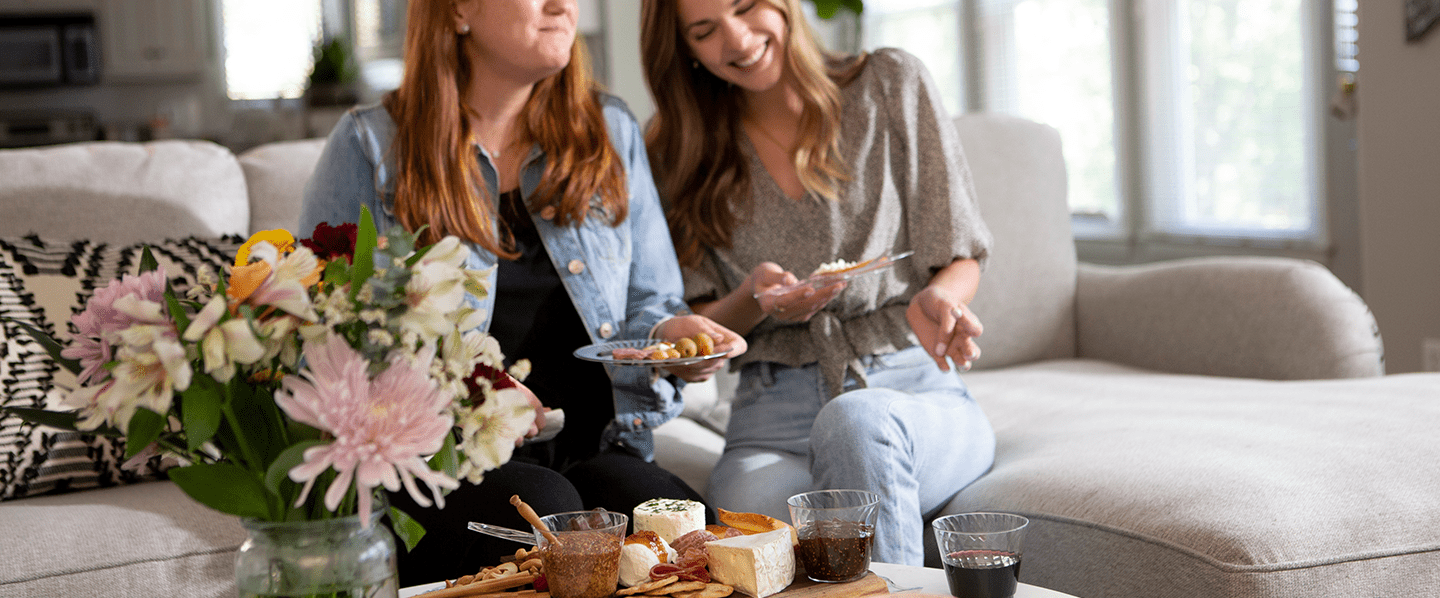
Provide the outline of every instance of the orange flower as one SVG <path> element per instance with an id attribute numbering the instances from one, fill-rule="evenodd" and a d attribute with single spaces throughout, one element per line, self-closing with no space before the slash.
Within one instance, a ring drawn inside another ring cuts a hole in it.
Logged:
<path id="1" fill-rule="evenodd" d="M 237 250 L 235 265 L 237 268 L 245 266 L 249 263 L 251 248 L 262 241 L 268 242 L 276 248 L 279 255 L 286 255 L 295 249 L 296 240 L 289 231 L 282 229 L 272 229 L 274 230 L 261 231 L 254 234 Z"/>
<path id="2" fill-rule="evenodd" d="M 267 262 L 262 260 L 253 263 L 234 266 L 232 270 L 226 294 L 230 297 L 232 306 L 245 302 L 270 276 L 273 267 Z M 243 253 L 249 253 L 247 248 Z"/>

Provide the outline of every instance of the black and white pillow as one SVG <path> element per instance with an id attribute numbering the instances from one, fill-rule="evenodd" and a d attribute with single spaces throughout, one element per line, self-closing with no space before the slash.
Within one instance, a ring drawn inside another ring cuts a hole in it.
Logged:
<path id="1" fill-rule="evenodd" d="M 69 318 L 83 309 L 93 291 L 125 273 L 136 273 L 145 244 L 110 244 L 88 241 L 55 241 L 29 236 L 0 238 L 0 407 L 57 407 L 65 392 L 75 387 L 74 375 L 55 364 L 40 345 L 9 319 L 28 323 L 65 342 L 73 330 Z M 0 413 L 0 500 L 55 493 L 164 478 L 163 466 L 157 458 L 135 470 L 124 470 L 124 440 L 88 434 L 79 434 L 28 423 L 12 415 Z M 230 237 L 204 239 L 193 237 L 147 243 L 178 294 L 193 285 L 202 265 L 219 274 L 232 259 L 243 239 Z"/>

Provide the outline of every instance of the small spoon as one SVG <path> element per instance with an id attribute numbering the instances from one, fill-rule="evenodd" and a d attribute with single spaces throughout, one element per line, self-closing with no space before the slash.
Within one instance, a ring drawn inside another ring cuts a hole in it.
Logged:
<path id="1" fill-rule="evenodd" d="M 499 538 L 513 541 L 533 546 L 537 544 L 533 533 L 523 531 L 505 527 L 476 522 L 469 522 L 467 527 L 469 530 Z"/>

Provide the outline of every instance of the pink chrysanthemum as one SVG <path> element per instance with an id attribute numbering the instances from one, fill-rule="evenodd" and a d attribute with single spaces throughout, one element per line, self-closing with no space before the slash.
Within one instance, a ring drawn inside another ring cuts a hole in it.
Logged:
<path id="1" fill-rule="evenodd" d="M 308 369 L 299 376 L 287 376 L 274 398 L 289 417 L 332 434 L 333 442 L 305 450 L 303 463 L 290 470 L 289 478 L 304 485 L 295 506 L 302 506 L 317 477 L 332 466 L 339 474 L 324 495 L 327 510 L 335 510 L 353 482 L 357 492 L 361 521 L 369 522 L 370 492 L 379 485 L 396 492 L 403 486 L 419 506 L 430 506 L 430 500 L 419 492 L 415 479 L 425 482 L 439 507 L 444 507 L 442 489 L 458 488 L 458 481 L 429 468 L 424 457 L 439 451 L 454 422 L 448 410 L 449 398 L 428 375 L 433 354 L 420 356 L 413 363 L 400 358 L 392 359 L 387 368 L 372 380 L 367 377 L 368 362 L 338 335 L 328 334 L 324 342 L 306 342 L 304 352 Z"/>

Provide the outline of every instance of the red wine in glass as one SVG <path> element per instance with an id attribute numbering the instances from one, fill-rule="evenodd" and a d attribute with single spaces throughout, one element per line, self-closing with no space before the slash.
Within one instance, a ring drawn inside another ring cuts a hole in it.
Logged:
<path id="1" fill-rule="evenodd" d="M 1016 593 L 1020 563 L 1020 555 L 1012 552 L 985 550 L 967 550 L 949 553 L 943 562 L 951 594 L 960 598 L 1010 598 Z"/>

